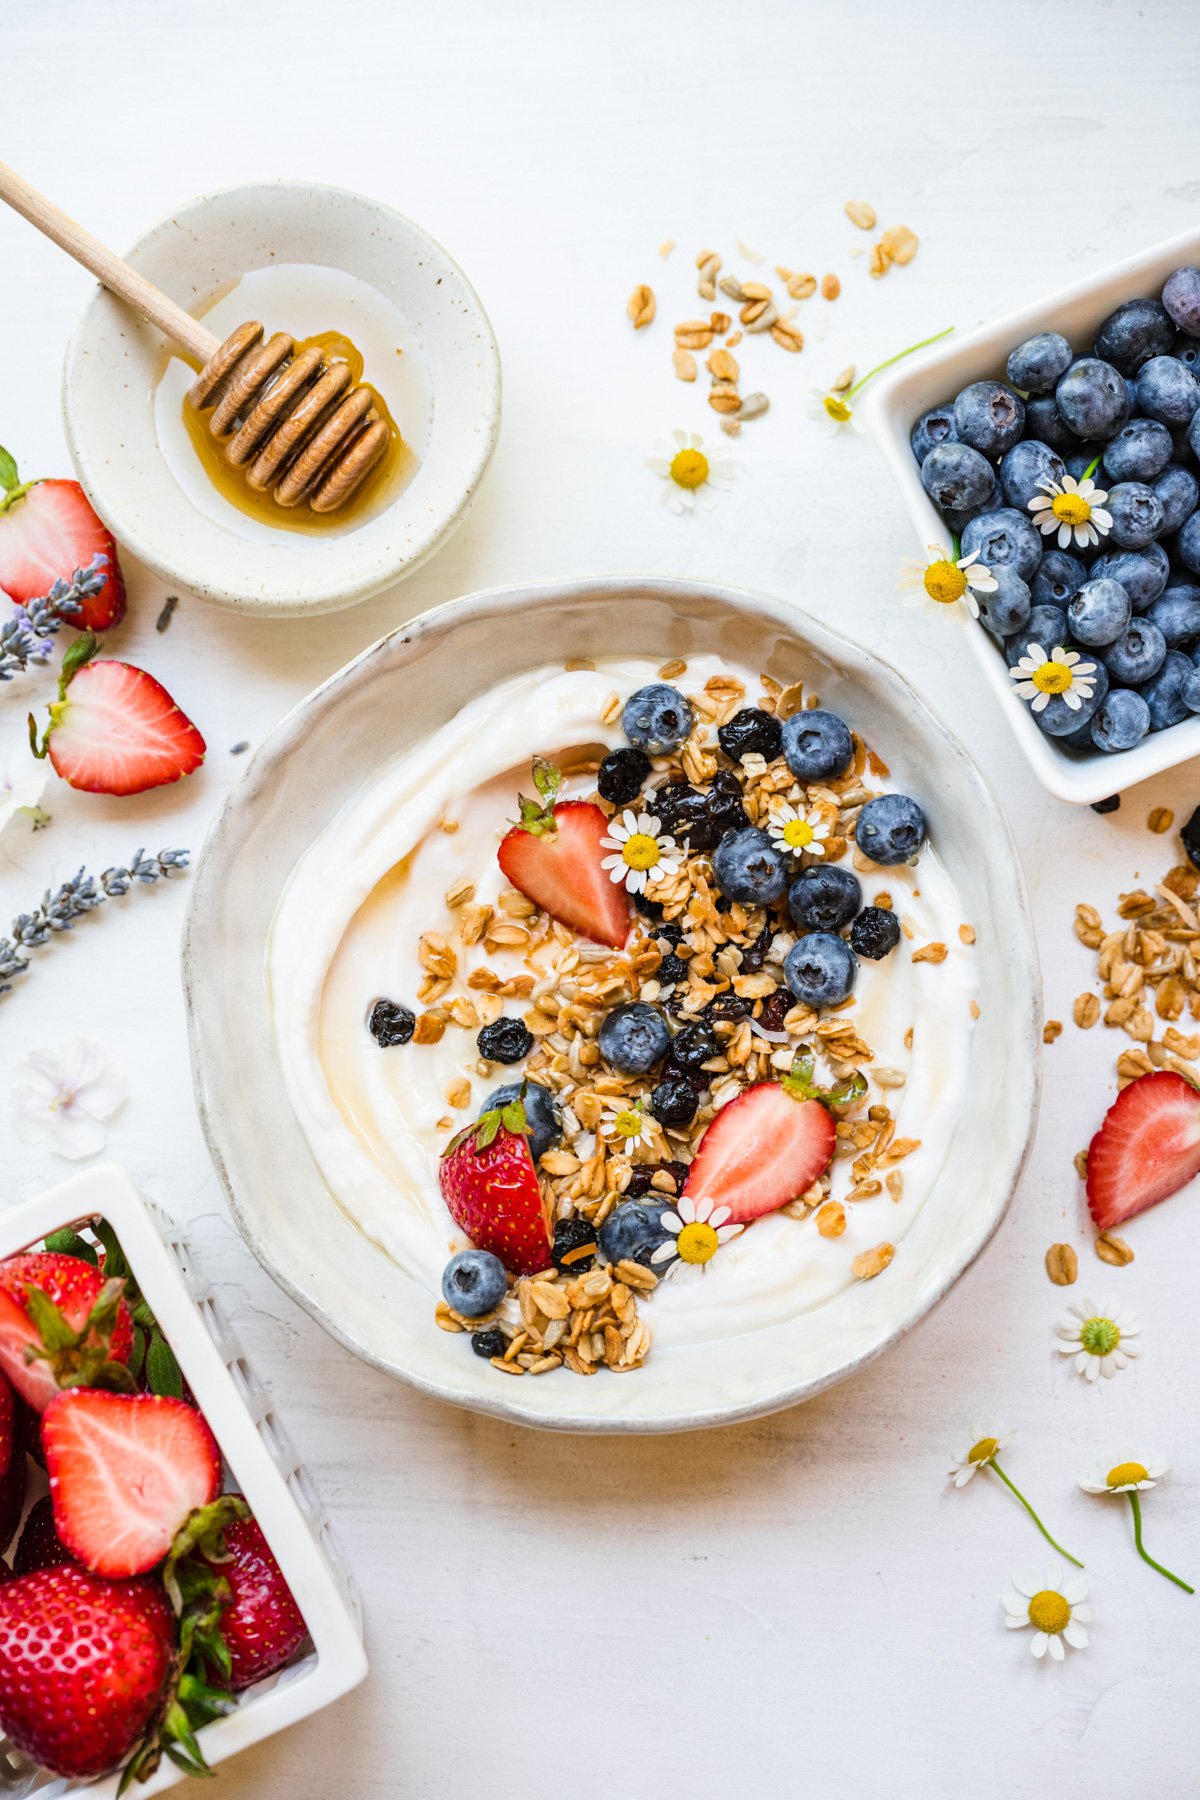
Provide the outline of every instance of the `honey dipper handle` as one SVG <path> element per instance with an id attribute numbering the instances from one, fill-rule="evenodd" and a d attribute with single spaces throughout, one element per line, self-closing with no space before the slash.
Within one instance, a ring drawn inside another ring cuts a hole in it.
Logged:
<path id="1" fill-rule="evenodd" d="M 149 321 L 199 364 L 206 363 L 221 342 L 188 312 L 133 269 L 9 167 L 0 162 L 0 198 L 98 278 L 101 284 Z"/>

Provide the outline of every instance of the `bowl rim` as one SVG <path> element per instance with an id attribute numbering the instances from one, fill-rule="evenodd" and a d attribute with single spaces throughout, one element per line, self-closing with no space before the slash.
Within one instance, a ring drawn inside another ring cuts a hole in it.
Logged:
<path id="1" fill-rule="evenodd" d="M 868 395 L 862 407 L 864 423 L 902 493 L 921 544 L 947 542 L 950 530 L 924 491 L 909 442 L 910 428 L 922 411 L 943 401 L 952 383 L 942 384 L 943 371 L 963 366 L 962 381 L 997 374 L 1013 347 L 1038 330 L 1062 328 L 1064 311 L 1096 301 L 1097 325 L 1112 307 L 1139 294 L 1138 284 L 1148 279 L 1158 287 L 1175 266 L 1200 263 L 1200 230 L 1175 235 L 1025 304 L 952 339 L 884 376 Z M 971 653 L 1005 714 L 1009 727 L 1042 785 L 1057 798 L 1076 805 L 1092 804 L 1200 756 L 1200 716 L 1150 735 L 1131 750 L 1115 754 L 1095 750 L 1069 756 L 1037 726 L 1027 709 L 1014 699 L 1003 660 L 989 635 L 964 614 L 958 628 L 967 632 Z"/>
<path id="2" fill-rule="evenodd" d="M 298 582 L 290 576 L 286 593 L 268 597 L 251 582 L 236 590 L 227 584 L 214 587 L 199 567 L 186 571 L 150 542 L 139 528 L 120 520 L 120 506 L 113 508 L 102 452 L 89 450 L 87 431 L 81 435 L 72 402 L 79 366 L 87 357 L 87 342 L 95 327 L 98 308 L 110 297 L 103 284 L 96 282 L 66 341 L 60 384 L 60 408 L 68 450 L 77 479 L 118 542 L 167 583 L 176 584 L 214 604 L 242 612 L 275 617 L 301 617 L 342 610 L 370 598 L 419 570 L 461 523 L 488 468 L 498 442 L 502 401 L 502 368 L 494 328 L 477 292 L 458 263 L 426 229 L 390 204 L 340 185 L 283 177 L 275 177 L 203 190 L 184 200 L 144 229 L 124 255 L 134 269 L 152 242 L 185 219 L 231 199 L 260 202 L 265 194 L 285 192 L 332 198 L 393 222 L 425 246 L 431 257 L 460 284 L 481 349 L 479 431 L 466 450 L 460 491 L 434 513 L 405 549 L 367 562 L 356 579 L 332 578 L 300 599 L 294 595 Z M 223 528 L 197 511 L 197 517 L 216 531 Z"/>
<path id="3" fill-rule="evenodd" d="M 737 1423 L 789 1407 L 838 1383 L 881 1356 L 935 1306 L 981 1254 L 1006 1215 L 1030 1154 L 1037 1123 L 1043 1069 L 1036 1049 L 1041 1032 L 1042 980 L 1025 877 L 1007 819 L 971 753 L 892 664 L 797 606 L 759 591 L 700 581 L 622 573 L 483 589 L 443 603 L 379 638 L 297 703 L 258 747 L 209 828 L 196 865 L 182 934 L 181 961 L 194 1096 L 203 1135 L 235 1223 L 251 1251 L 280 1287 L 353 1355 L 432 1398 L 533 1428 L 597 1435 L 667 1433 Z M 551 1418 L 530 1410 L 519 1400 L 520 1384 L 503 1383 L 495 1396 L 466 1391 L 383 1356 L 327 1311 L 265 1242 L 252 1207 L 242 1197 L 236 1145 L 223 1130 L 205 1078 L 208 1059 L 222 1056 L 218 1038 L 210 1044 L 203 999 L 208 961 L 204 925 L 210 890 L 220 893 L 223 845 L 244 797 L 265 782 L 272 766 L 305 731 L 308 717 L 329 705 L 373 663 L 394 654 L 415 663 L 427 638 L 449 632 L 470 617 L 571 601 L 610 599 L 615 590 L 661 600 L 710 598 L 736 612 L 751 610 L 842 666 L 860 660 L 916 708 L 933 743 L 962 767 L 989 819 L 1001 868 L 1007 872 L 1006 920 L 1013 928 L 1010 957 L 1029 1007 L 1019 1023 L 1031 1053 L 1013 1058 L 1008 1073 L 1015 1091 L 1014 1114 L 1025 1119 L 1024 1137 L 1011 1150 L 990 1209 L 938 1274 L 872 1344 L 820 1375 L 782 1384 L 748 1401 L 647 1417 L 602 1419 L 565 1409 Z"/>

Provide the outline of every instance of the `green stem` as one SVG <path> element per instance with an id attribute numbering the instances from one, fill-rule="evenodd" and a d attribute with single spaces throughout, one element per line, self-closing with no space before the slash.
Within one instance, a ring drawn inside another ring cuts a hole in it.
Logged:
<path id="1" fill-rule="evenodd" d="M 1190 1594 L 1195 1592 L 1193 1587 L 1152 1558 L 1145 1549 L 1142 1540 L 1142 1521 L 1139 1495 L 1136 1489 L 1129 1489 L 1128 1494 L 1134 1521 L 1136 1547 L 1140 1555 L 1151 1567 Z"/>
<path id="2" fill-rule="evenodd" d="M 38 481 L 29 481 L 8 489 L 0 494 L 0 516 L 5 513 L 37 485 Z"/>
<path id="3" fill-rule="evenodd" d="M 1099 466 L 1102 459 L 1102 455 L 1097 455 L 1089 464 L 1084 471 L 1082 479 L 1088 479 L 1093 475 Z"/>
<path id="4" fill-rule="evenodd" d="M 990 1466 L 1012 1492 L 1029 1514 L 1042 1534 L 1055 1550 L 1079 1569 L 1085 1565 L 1069 1553 L 1053 1538 L 1042 1521 L 1028 1501 L 1007 1476 L 993 1457 L 989 1462 Z"/>
<path id="5" fill-rule="evenodd" d="M 953 559 L 957 562 L 960 558 L 962 553 L 961 540 L 958 534 L 952 534 L 952 553 Z"/>
<path id="6" fill-rule="evenodd" d="M 895 354 L 868 371 L 843 397 L 847 401 L 858 393 L 865 384 L 876 375 L 905 357 L 944 338 L 955 329 L 951 326 Z"/>

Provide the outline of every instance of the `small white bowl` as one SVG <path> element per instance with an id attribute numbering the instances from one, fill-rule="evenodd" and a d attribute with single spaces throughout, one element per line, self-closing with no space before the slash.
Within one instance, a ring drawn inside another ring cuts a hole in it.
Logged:
<path id="1" fill-rule="evenodd" d="M 909 440 L 912 427 L 926 411 L 953 398 L 965 384 L 988 377 L 1004 377 L 1008 354 L 1031 334 L 1057 329 L 1079 350 L 1091 344 L 1096 328 L 1122 302 L 1137 297 L 1157 297 L 1168 274 L 1180 266 L 1200 264 L 1200 232 L 1194 231 L 1164 243 L 961 338 L 907 366 L 879 383 L 864 405 L 864 419 L 902 491 L 921 544 L 949 543 L 949 529 L 925 492 Z M 1039 729 L 1027 707 L 1015 696 L 1003 655 L 983 627 L 963 614 L 960 624 L 978 664 L 1039 780 L 1057 798 L 1088 805 L 1200 755 L 1200 715 L 1147 737 L 1129 752 L 1070 751 Z"/>
<path id="2" fill-rule="evenodd" d="M 210 1151 L 242 1234 L 265 1267 L 328 1331 L 363 1359 L 437 1397 L 527 1424 L 570 1430 L 652 1432 L 689 1429 L 762 1414 L 814 1394 L 880 1354 L 938 1301 L 995 1231 L 1014 1190 L 1036 1119 L 1040 1065 L 1040 975 L 1020 865 L 1004 819 L 971 758 L 892 668 L 789 604 L 750 592 L 680 581 L 621 577 L 490 591 L 430 611 L 370 648 L 292 711 L 257 752 L 209 835 L 195 872 L 184 938 L 184 967 L 194 1083 Z M 969 1094 L 947 1163 L 883 1280 L 859 1283 L 829 1303 L 764 1331 L 669 1351 L 688 1389 L 683 1405 L 657 1378 L 654 1356 L 630 1379 L 507 1381 L 433 1323 L 434 1296 L 379 1250 L 333 1202 L 292 1109 L 279 1064 L 264 977 L 265 946 L 280 894 L 301 854 L 380 765 L 446 722 L 481 688 L 541 665 L 580 656 L 645 655 L 657 663 L 706 651 L 820 691 L 823 700 L 870 733 L 902 790 L 931 795 L 933 839 L 976 926 L 981 1015 L 972 1036 Z"/>
<path id="3" fill-rule="evenodd" d="M 242 1693 L 234 1712 L 205 1726 L 198 1736 L 209 1767 L 315 1713 L 358 1685 L 368 1672 L 357 1595 L 332 1538 L 322 1505 L 294 1452 L 267 1395 L 250 1370 L 187 1245 L 161 1210 L 143 1199 L 119 1167 L 103 1165 L 76 1176 L 27 1203 L 0 1212 L 0 1258 L 8 1257 L 85 1218 L 104 1216 L 114 1228 L 142 1292 L 168 1338 L 190 1388 L 293 1593 L 309 1629 L 311 1647 L 296 1663 Z M 86 1794 L 94 1800 L 116 1800 L 117 1774 L 92 1783 L 55 1779 L 41 1770 L 0 1735 L 0 1791 L 16 1800 Z M 184 1779 L 183 1773 L 165 1757 L 156 1774 L 136 1792 L 152 1797 Z"/>
<path id="4" fill-rule="evenodd" d="M 426 453 L 414 477 L 376 515 L 345 531 L 319 534 L 274 529 L 251 536 L 232 519 L 222 522 L 199 508 L 169 462 L 158 431 L 154 394 L 165 363 L 163 337 L 102 288 L 95 291 L 68 345 L 62 380 L 66 437 L 78 479 L 116 538 L 167 582 L 243 611 L 284 616 L 332 611 L 367 598 L 416 570 L 458 525 L 488 465 L 500 427 L 500 364 L 494 335 L 481 303 L 457 264 L 420 227 L 385 205 L 348 191 L 310 183 L 275 181 L 220 191 L 190 201 L 147 232 L 128 254 L 128 262 L 189 309 L 249 272 L 281 265 L 320 265 L 367 283 L 406 322 L 414 351 L 424 363 L 432 408 Z M 306 335 L 302 321 L 282 296 L 266 327 Z M 354 332 L 353 322 L 330 317 L 322 326 Z"/>

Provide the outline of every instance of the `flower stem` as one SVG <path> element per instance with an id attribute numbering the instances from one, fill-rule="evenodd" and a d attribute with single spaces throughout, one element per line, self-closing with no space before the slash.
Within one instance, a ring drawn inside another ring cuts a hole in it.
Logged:
<path id="1" fill-rule="evenodd" d="M 1082 479 L 1088 479 L 1095 473 L 1102 459 L 1102 455 L 1097 455 L 1088 465 L 1084 471 Z"/>
<path id="2" fill-rule="evenodd" d="M 1146 1562 L 1158 1572 L 1176 1584 L 1189 1594 L 1194 1594 L 1195 1589 L 1150 1556 L 1144 1547 L 1142 1539 L 1142 1521 L 1139 1495 L 1136 1489 L 1129 1489 L 1128 1494 L 1134 1519 L 1135 1541 L 1139 1553 Z"/>
<path id="3" fill-rule="evenodd" d="M 1078 1568 L 1083 1568 L 1084 1564 L 1069 1553 L 1053 1538 L 1042 1521 L 1028 1501 L 1007 1476 L 994 1457 L 990 1459 L 990 1466 L 1012 1492 L 1029 1514 L 1042 1534 L 1055 1550 Z"/>
<path id="4" fill-rule="evenodd" d="M 845 394 L 844 398 L 848 400 L 858 393 L 870 379 L 887 368 L 907 356 L 942 339 L 955 329 L 951 326 L 893 355 L 870 370 Z"/>

